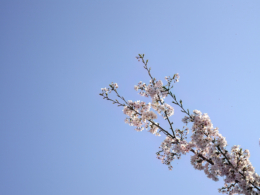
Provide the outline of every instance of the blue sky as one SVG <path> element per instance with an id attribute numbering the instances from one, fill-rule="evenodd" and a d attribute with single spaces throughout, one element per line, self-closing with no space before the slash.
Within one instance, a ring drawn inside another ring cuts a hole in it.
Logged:
<path id="1" fill-rule="evenodd" d="M 151 1 L 114 1 L 99 1 L 0 1 L 0 8 L 0 110 L 0 121 L 1 125 L 0 136 L 0 194 L 49 195 L 89 194 L 94 195 L 108 194 L 119 195 L 147 194 L 152 195 L 165 193 L 174 194 L 218 194 L 217 189 L 222 186 L 223 181 L 215 182 L 208 179 L 202 171 L 194 170 L 190 164 L 189 155 L 173 163 L 173 170 L 169 171 L 155 156 L 163 137 L 158 138 L 145 131 L 138 133 L 131 127 L 125 124 L 122 109 L 104 100 L 97 94 L 112 81 L 118 83 L 120 93 L 128 100 L 149 100 L 140 97 L 132 87 L 140 81 L 148 82 L 149 78 L 145 71 L 135 58 L 138 53 L 145 53 L 155 78 L 162 79 L 169 74 L 180 73 L 180 81 L 173 90 L 177 97 L 183 100 L 183 105 L 191 110 L 197 109 L 209 114 L 213 123 L 227 140 L 229 149 L 232 145 L 240 145 L 244 149 L 249 149 L 251 153 L 251 161 L 257 173 L 260 173 L 260 149 L 258 141 L 260 134 L 258 125 L 260 61 L 260 1 L 223 0 L 213 1 Z M 175 114 L 172 118 L 175 128 L 182 127 L 181 119 L 184 115 L 175 107 Z"/>

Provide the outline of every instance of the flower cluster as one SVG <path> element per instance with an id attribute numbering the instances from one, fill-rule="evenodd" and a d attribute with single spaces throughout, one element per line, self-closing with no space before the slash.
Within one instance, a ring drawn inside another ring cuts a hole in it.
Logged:
<path id="1" fill-rule="evenodd" d="M 109 93 L 111 93 L 111 89 L 109 88 L 108 88 L 104 87 L 106 88 L 101 88 L 102 94 L 101 92 L 102 95 L 106 94 L 107 95 Z"/>
<path id="2" fill-rule="evenodd" d="M 165 76 L 165 80 L 169 83 L 172 83 L 170 82 L 174 81 L 174 83 L 179 82 L 179 79 L 180 77 L 178 73 L 176 73 L 176 75 L 175 73 L 173 77 L 167 76 Z"/>
<path id="3" fill-rule="evenodd" d="M 118 88 L 118 84 L 117 83 L 113 83 L 113 81 L 109 86 L 111 87 L 109 88 L 101 88 L 102 93 L 99 94 L 102 95 L 106 95 L 107 96 L 109 92 L 110 94 L 113 90 Z"/>
<path id="4" fill-rule="evenodd" d="M 168 104 L 167 103 L 161 104 L 157 101 L 153 101 L 152 104 L 152 108 L 158 112 L 158 114 L 159 114 L 165 118 L 168 117 L 172 116 L 174 113 L 174 108 Z"/>
<path id="5" fill-rule="evenodd" d="M 117 83 L 113 83 L 113 81 L 110 85 L 112 89 L 114 88 L 118 88 L 118 84 Z"/>
<path id="6" fill-rule="evenodd" d="M 220 192 L 232 194 L 239 193 L 249 194 L 254 193 L 253 189 L 254 185 L 259 187 L 260 183 L 260 177 L 256 174 L 254 169 L 249 160 L 250 155 L 248 150 L 243 151 L 237 146 L 232 147 L 231 154 L 225 148 L 227 145 L 226 139 L 218 132 L 218 128 L 214 128 L 208 115 L 207 114 L 203 114 L 199 111 L 195 109 L 193 118 L 194 124 L 193 122 L 192 130 L 193 134 L 191 136 L 192 140 L 191 142 L 195 145 L 195 149 L 196 153 L 191 159 L 191 163 L 195 169 L 204 170 L 205 174 L 214 181 L 219 181 L 218 176 L 224 177 L 225 187 L 219 189 Z M 212 163 L 207 162 L 200 157 L 203 156 L 207 159 L 210 159 Z"/>
<path id="7" fill-rule="evenodd" d="M 168 92 L 164 90 L 163 86 L 163 82 L 161 80 L 157 81 L 155 79 L 151 79 L 153 80 L 150 80 L 150 84 L 148 85 L 144 83 L 141 81 L 137 84 L 139 85 L 134 86 L 134 88 L 137 92 L 140 88 L 140 92 L 139 93 L 141 96 L 150 97 L 155 101 L 159 101 L 159 100 L 163 101 L 163 100 L 166 96 L 167 98 Z"/>
<path id="8" fill-rule="evenodd" d="M 193 120 L 194 122 L 192 127 L 192 131 L 193 133 L 191 137 L 193 142 L 196 143 L 196 147 L 200 149 L 200 150 L 204 150 L 208 147 L 209 147 L 213 144 L 212 142 L 214 139 L 215 145 L 221 146 L 220 147 L 222 148 L 226 146 L 228 144 L 227 143 L 224 137 L 218 132 L 218 128 L 213 128 L 213 124 L 212 124 L 210 119 L 208 115 L 207 114 L 203 114 L 199 111 L 198 110 L 194 110 L 194 112 L 195 116 L 193 116 Z"/>
<path id="9" fill-rule="evenodd" d="M 157 118 L 157 115 L 152 111 L 150 111 L 151 105 L 150 103 L 146 104 L 146 103 L 142 101 L 141 103 L 140 101 L 132 102 L 130 99 L 128 102 L 128 106 L 125 106 L 123 110 L 123 113 L 127 115 L 129 117 L 125 119 L 125 123 L 127 123 L 131 126 L 136 126 L 135 130 L 138 131 L 142 131 L 145 127 L 146 129 L 150 128 L 149 132 L 158 136 L 161 135 L 157 132 L 158 128 L 154 122 L 150 122 Z"/>
<path id="10" fill-rule="evenodd" d="M 188 143 L 187 142 L 185 139 L 188 133 L 188 128 L 185 128 L 182 132 L 180 129 L 176 129 L 175 132 L 176 137 L 175 138 L 167 136 L 165 140 L 162 142 L 160 147 L 161 151 L 157 152 L 157 158 L 161 160 L 162 163 L 167 165 L 170 171 L 171 169 L 172 171 L 172 167 L 171 163 L 175 158 L 180 159 L 182 154 L 186 155 L 185 154 L 190 151 L 191 148 L 195 146 L 192 142 Z"/>
<path id="11" fill-rule="evenodd" d="M 140 88 L 140 92 L 139 94 L 146 97 L 150 97 L 152 98 L 152 102 L 151 104 L 152 108 L 156 111 L 162 116 L 166 119 L 166 118 L 171 116 L 174 114 L 174 110 L 173 107 L 168 104 L 165 103 L 164 100 L 167 97 L 168 93 L 163 87 L 163 83 L 161 80 L 157 81 L 154 79 L 152 79 L 149 85 L 147 85 L 141 81 L 134 87 L 137 92 Z"/>

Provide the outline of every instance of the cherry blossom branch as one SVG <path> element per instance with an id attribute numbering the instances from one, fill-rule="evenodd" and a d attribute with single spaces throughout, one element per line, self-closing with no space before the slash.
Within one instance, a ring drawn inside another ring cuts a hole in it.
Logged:
<path id="1" fill-rule="evenodd" d="M 189 114 L 189 110 L 187 108 L 187 112 L 183 107 L 182 102 L 180 99 L 180 103 L 176 100 L 176 96 L 170 91 L 170 84 L 168 81 L 168 88 L 164 87 L 163 87 L 174 100 L 175 101 L 171 102 L 177 105 L 181 108 L 181 111 L 188 115 L 191 122 L 193 121 L 193 117 Z M 144 56 L 144 54 L 142 55 L 139 54 L 139 57 L 137 57 L 138 61 L 141 58 L 144 65 L 144 67 L 147 71 L 149 75 L 153 82 L 153 86 L 154 84 L 154 80 L 152 76 L 151 75 L 151 71 L 150 73 L 151 68 L 148 69 L 147 65 L 148 61 L 147 59 L 145 63 Z M 246 176 L 234 167 L 232 163 L 230 163 L 230 162 L 226 155 L 224 154 L 219 146 L 217 146 L 217 148 L 224 158 L 224 159 L 228 161 L 228 164 L 232 166 L 232 168 L 236 171 L 241 175 L 242 175 L 245 180 L 246 178 Z M 232 186 L 234 187 L 237 182 L 238 184 L 239 180 L 238 182 L 236 179 L 235 184 L 229 185 L 228 192 Z M 255 187 L 259 192 L 260 190 L 260 189 L 250 181 L 248 182 Z M 172 124 L 167 116 L 166 115 L 167 120 L 170 125 Z M 210 164 L 214 165 L 214 161 L 213 163 L 212 160 Z M 194 154 L 195 152 L 192 148 L 191 150 Z M 200 157 L 203 158 L 205 161 L 204 157 L 205 156 Z M 187 121 L 188 118 L 184 119 Z M 239 159 L 237 162 L 238 165 L 239 161 Z M 209 135 L 204 134 L 207 136 Z M 214 143 L 214 141 L 211 142 Z M 171 128 L 172 130 L 172 125 Z M 225 151 L 227 152 L 226 149 Z"/>
<path id="2" fill-rule="evenodd" d="M 187 111 L 183 108 L 182 101 L 181 99 L 179 104 L 178 100 L 177 102 L 176 96 L 170 91 L 170 83 L 168 83 L 168 88 L 164 87 L 163 87 L 174 100 L 175 101 L 171 102 L 179 106 L 180 107 L 182 112 L 188 115 L 191 122 L 193 121 L 193 117 L 190 114 L 188 108 Z M 144 68 L 147 70 L 148 74 L 152 80 L 154 86 L 154 80 L 155 80 L 152 76 L 150 71 L 152 69 L 147 67 L 148 60 L 147 59 L 145 63 L 144 56 L 144 54 L 142 55 L 139 54 L 139 57 L 137 57 L 138 60 L 141 59 L 144 65 Z M 246 178 L 246 176 L 234 167 L 232 163 L 230 163 L 230 162 L 226 155 L 224 154 L 219 146 L 217 146 L 218 151 L 224 156 L 224 159 L 227 160 L 228 164 L 232 166 L 232 168 L 236 171 L 241 175 L 242 175 L 245 180 Z M 256 186 L 253 184 L 255 181 L 253 183 L 250 181 L 248 182 L 255 187 L 259 192 L 260 190 L 257 186 Z M 171 124 L 172 124 L 167 116 L 166 114 L 166 116 L 167 120 L 171 127 L 172 131 L 173 131 Z M 234 187 L 236 183 L 238 183 L 240 182 L 236 180 L 235 184 L 233 184 L 227 189 L 229 190 L 232 186 Z M 206 159 L 205 157 L 201 155 L 200 157 L 204 160 Z M 195 154 L 197 153 L 192 149 L 189 151 L 191 151 Z M 214 162 L 210 161 L 210 164 L 213 165 L 214 165 Z M 208 158 L 206 161 L 209 162 Z M 207 136 L 209 135 L 204 134 Z M 239 162 L 238 160 L 237 165 Z M 214 141 L 211 142 L 214 143 Z M 225 152 L 227 152 L 226 149 Z M 188 119 L 187 117 L 186 120 Z"/>
<path id="3" fill-rule="evenodd" d="M 250 155 L 248 150 L 243 151 L 237 146 L 233 146 L 230 154 L 225 148 L 227 143 L 224 137 L 218 132 L 218 128 L 214 128 L 209 117 L 206 113 L 202 114 L 199 110 L 194 110 L 192 114 L 183 107 L 182 100 L 178 101 L 176 97 L 170 90 L 173 86 L 171 82 L 178 82 L 179 78 L 178 73 L 171 77 L 165 77 L 167 83 L 164 87 L 161 80 L 157 81 L 151 74 L 151 68 L 147 68 L 148 60 L 144 61 L 144 54 L 140 54 L 136 58 L 143 63 L 148 74 L 151 79 L 148 85 L 140 81 L 135 88 L 136 91 L 140 90 L 140 95 L 152 98 L 152 103 L 148 103 L 137 101 L 136 102 L 128 101 L 117 92 L 118 85 L 112 82 L 109 89 L 103 88 L 101 95 L 105 99 L 110 101 L 114 104 L 124 107 L 123 111 L 129 118 L 125 118 L 125 122 L 132 126 L 136 126 L 136 131 L 141 131 L 145 128 L 155 135 L 160 136 L 160 132 L 165 134 L 166 138 L 160 146 L 161 150 L 157 154 L 157 158 L 161 160 L 163 164 L 166 164 L 171 171 L 172 168 L 171 163 L 176 157 L 180 159 L 181 155 L 191 151 L 195 155 L 191 157 L 191 163 L 195 169 L 203 170 L 207 176 L 217 182 L 219 176 L 224 177 L 225 187 L 219 188 L 219 192 L 231 194 L 239 193 L 240 194 L 259 194 L 260 178 L 256 173 L 249 160 Z M 163 100 L 169 95 L 173 98 L 172 103 L 180 107 L 182 112 L 186 114 L 182 120 L 184 123 L 193 122 L 191 140 L 190 143 L 186 141 L 189 130 L 187 126 L 182 130 L 179 129 L 173 130 L 173 122 L 168 118 L 174 113 L 174 109 Z M 152 120 L 158 118 L 154 112 L 149 110 L 151 107 L 169 123 L 172 134 L 163 128 L 157 123 Z M 121 103 L 117 100 L 110 99 L 107 95 L 113 91 L 124 103 Z"/>

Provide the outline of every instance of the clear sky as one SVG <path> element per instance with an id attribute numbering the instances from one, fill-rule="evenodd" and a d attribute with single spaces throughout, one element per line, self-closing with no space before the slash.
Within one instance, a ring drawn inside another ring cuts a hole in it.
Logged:
<path id="1" fill-rule="evenodd" d="M 138 133 L 131 127 L 125 124 L 122 109 L 104 100 L 98 95 L 101 87 L 107 87 L 112 81 L 118 83 L 120 92 L 126 99 L 135 100 L 142 99 L 132 87 L 140 81 L 149 82 L 149 78 L 139 62 L 134 57 L 139 53 L 145 53 L 155 77 L 162 80 L 166 75 L 180 74 L 180 81 L 173 90 L 177 97 L 183 100 L 183 105 L 191 110 L 197 109 L 209 114 L 213 123 L 227 140 L 229 149 L 232 145 L 240 145 L 244 149 L 249 149 L 251 153 L 251 161 L 257 173 L 260 173 L 260 149 L 258 141 L 260 136 L 258 111 L 260 107 L 259 99 L 260 51 L 260 1 L 225 0 L 204 1 L 181 0 L 177 1 L 169 0 L 159 1 L 149 0 L 127 0 L 45 1 L 23 1 L 1 0 L 0 5 L 0 134 L 0 194 L 7 195 L 101 195 L 186 194 L 218 195 L 217 188 L 222 187 L 223 181 L 215 182 L 207 178 L 203 171 L 194 170 L 190 163 L 190 155 L 184 156 L 173 163 L 173 170 L 169 171 L 155 156 L 163 137 L 158 138 L 145 131 Z M 184 115 L 175 107 L 175 114 L 172 118 L 175 128 L 182 127 L 181 119 Z"/>

